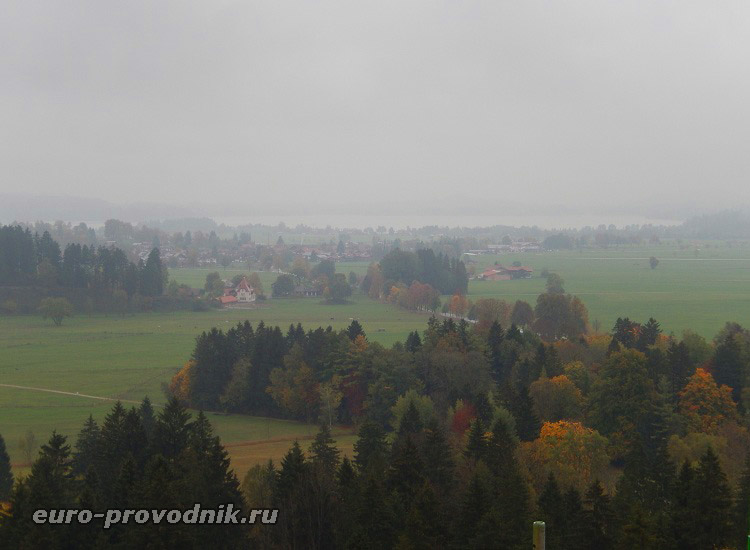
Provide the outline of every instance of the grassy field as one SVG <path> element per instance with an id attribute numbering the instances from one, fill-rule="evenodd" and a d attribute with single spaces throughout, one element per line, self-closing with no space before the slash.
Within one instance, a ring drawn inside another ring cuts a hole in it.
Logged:
<path id="1" fill-rule="evenodd" d="M 0 429 L 14 464 L 23 463 L 17 440 L 30 429 L 42 444 L 53 429 L 74 436 L 89 413 L 101 420 L 113 402 L 84 396 L 139 401 L 147 394 L 158 404 L 164 400 L 161 388 L 189 357 L 197 334 L 214 326 L 226 328 L 246 319 L 284 326 L 301 321 L 306 328 L 331 325 L 340 330 L 357 317 L 371 339 L 388 345 L 425 326 L 427 317 L 355 295 L 350 304 L 331 306 L 316 298 L 270 300 L 252 309 L 232 309 L 203 312 L 154 313 L 129 316 L 77 315 L 58 328 L 36 316 L 0 316 Z M 619 315 L 642 321 L 653 315 L 667 332 L 691 328 L 710 339 L 728 319 L 750 326 L 750 249 L 743 247 L 716 247 L 680 250 L 675 244 L 659 246 L 475 257 L 477 272 L 496 262 L 509 266 L 515 260 L 534 268 L 534 279 L 490 282 L 470 281 L 470 298 L 493 297 L 509 300 L 524 299 L 533 304 L 545 285 L 539 274 L 545 268 L 562 275 L 567 291 L 581 296 L 589 310 L 591 321 L 598 320 L 607 331 Z M 296 422 L 240 416 L 211 414 L 211 420 L 230 452 L 234 466 L 241 475 L 251 465 L 281 456 L 296 437 L 307 443 L 317 427 Z M 220 269 L 174 269 L 169 272 L 178 282 L 201 288 L 208 272 L 217 270 L 225 279 L 248 270 Z M 365 274 L 367 262 L 337 264 L 338 272 Z M 339 429 L 335 435 L 343 451 L 350 452 L 354 437 L 349 431 Z M 277 273 L 260 273 L 267 294 Z M 661 260 L 656 270 L 649 269 L 648 258 L 653 255 Z M 5 387 L 1 384 L 35 388 L 29 389 Z"/>
<path id="2" fill-rule="evenodd" d="M 716 334 L 726 321 L 736 321 L 750 326 L 750 248 L 728 246 L 682 250 L 674 244 L 645 248 L 623 247 L 616 249 L 511 254 L 496 256 L 487 255 L 475 257 L 477 272 L 497 262 L 506 266 L 516 261 L 534 268 L 534 278 L 527 280 L 499 281 L 470 281 L 469 298 L 493 297 L 513 301 L 520 299 L 529 301 L 533 306 L 539 293 L 543 292 L 545 280 L 539 276 L 544 268 L 556 272 L 564 279 L 566 291 L 581 297 L 589 311 L 591 321 L 598 320 L 604 330 L 609 330 L 618 316 L 626 316 L 638 321 L 645 321 L 652 316 L 661 323 L 663 330 L 677 334 L 689 328 L 709 338 Z M 649 269 L 649 256 L 657 257 L 660 262 L 655 270 Z"/>
<path id="3" fill-rule="evenodd" d="M 248 320 L 286 327 L 291 323 L 302 322 L 307 329 L 330 325 L 337 329 L 346 328 L 354 317 L 361 322 L 370 339 L 387 345 L 405 338 L 409 331 L 424 328 L 427 316 L 409 312 L 355 295 L 349 305 L 326 305 L 316 298 L 284 299 L 271 300 L 253 309 L 230 309 L 201 312 L 155 313 L 127 316 L 77 315 L 58 328 L 36 316 L 0 316 L 0 385 L 24 386 L 37 389 L 0 387 L 0 433 L 5 438 L 13 464 L 23 463 L 17 440 L 30 429 L 40 443 L 46 441 L 53 428 L 66 435 L 75 435 L 89 414 L 101 420 L 113 403 L 84 396 L 104 397 L 139 402 L 146 394 L 156 403 L 164 401 L 161 388 L 190 356 L 196 335 L 215 326 L 228 328 L 239 321 Z M 252 464 L 281 456 L 296 438 L 304 439 L 313 436 L 317 427 L 295 422 L 231 415 L 210 415 L 217 432 L 228 446 L 235 468 L 241 473 Z M 202 270 L 171 271 L 179 281 L 199 277 Z M 351 449 L 353 438 L 346 432 L 337 437 L 343 450 Z M 74 394 L 54 393 L 40 390 L 52 390 Z"/>

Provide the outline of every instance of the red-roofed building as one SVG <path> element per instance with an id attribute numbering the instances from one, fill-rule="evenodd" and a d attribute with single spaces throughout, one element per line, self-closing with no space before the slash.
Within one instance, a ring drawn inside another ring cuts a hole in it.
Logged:
<path id="1" fill-rule="evenodd" d="M 254 302 L 256 298 L 255 290 L 251 287 L 250 287 L 245 277 L 243 277 L 234 290 L 234 293 L 237 298 L 237 302 Z"/>
<path id="2" fill-rule="evenodd" d="M 230 286 L 225 286 L 224 295 L 219 298 L 219 300 L 222 304 L 241 303 L 251 303 L 256 301 L 256 295 L 254 290 L 248 283 L 245 277 L 234 287 Z"/>

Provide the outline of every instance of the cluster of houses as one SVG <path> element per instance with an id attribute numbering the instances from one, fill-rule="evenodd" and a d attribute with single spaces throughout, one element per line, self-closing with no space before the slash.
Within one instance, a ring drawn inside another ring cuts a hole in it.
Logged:
<path id="1" fill-rule="evenodd" d="M 225 282 L 223 295 L 216 299 L 223 305 L 246 304 L 250 304 L 255 302 L 257 298 L 255 290 L 248 282 L 244 276 L 236 285 L 229 281 Z M 320 297 L 322 294 L 322 289 L 316 285 L 297 285 L 294 290 L 294 295 L 298 297 Z"/>
<path id="2" fill-rule="evenodd" d="M 533 271 L 532 267 L 522 266 L 515 266 L 505 267 L 500 265 L 496 265 L 486 269 L 476 277 L 481 280 L 495 281 L 517 279 L 526 279 L 531 278 Z"/>

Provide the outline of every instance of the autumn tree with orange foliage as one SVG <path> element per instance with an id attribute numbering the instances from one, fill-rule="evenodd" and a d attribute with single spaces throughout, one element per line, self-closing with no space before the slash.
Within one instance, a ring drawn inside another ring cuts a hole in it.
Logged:
<path id="1" fill-rule="evenodd" d="M 169 384 L 168 389 L 170 394 L 183 403 L 190 403 L 191 379 L 191 371 L 195 366 L 195 362 L 192 360 L 188 360 L 184 365 L 172 378 Z"/>
<path id="2" fill-rule="evenodd" d="M 726 385 L 718 386 L 710 373 L 704 369 L 698 368 L 688 381 L 687 385 L 679 394 L 679 412 L 686 419 L 690 430 L 712 434 L 726 421 L 738 421 L 738 415 L 736 407 L 732 399 L 732 388 Z"/>
<path id="3" fill-rule="evenodd" d="M 492 298 L 482 298 L 476 301 L 472 309 L 474 316 L 484 331 L 495 321 L 499 322 L 501 326 L 507 326 L 510 324 L 511 306 L 503 300 Z"/>
<path id="4" fill-rule="evenodd" d="M 581 492 L 598 479 L 604 479 L 610 459 L 607 453 L 607 439 L 594 429 L 588 428 L 579 422 L 561 421 L 543 423 L 539 439 L 522 445 L 529 468 L 535 479 L 541 482 L 547 478 L 551 471 L 562 487 L 576 487 Z"/>
<path id="5" fill-rule="evenodd" d="M 465 295 L 457 293 L 450 298 L 449 307 L 450 313 L 457 316 L 462 317 L 466 314 L 469 308 L 469 304 L 468 300 Z"/>

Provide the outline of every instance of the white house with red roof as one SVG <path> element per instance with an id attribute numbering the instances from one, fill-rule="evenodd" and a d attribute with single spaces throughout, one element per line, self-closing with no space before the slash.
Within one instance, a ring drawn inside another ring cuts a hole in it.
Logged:
<path id="1" fill-rule="evenodd" d="M 235 286 L 225 287 L 224 295 L 219 298 L 219 300 L 222 304 L 243 303 L 251 303 L 256 301 L 256 294 L 253 288 L 248 283 L 245 277 Z"/>
<path id="2" fill-rule="evenodd" d="M 237 297 L 237 301 L 241 303 L 245 303 L 254 302 L 256 299 L 256 295 L 254 290 L 248 283 L 244 276 L 235 289 L 235 296 Z"/>

